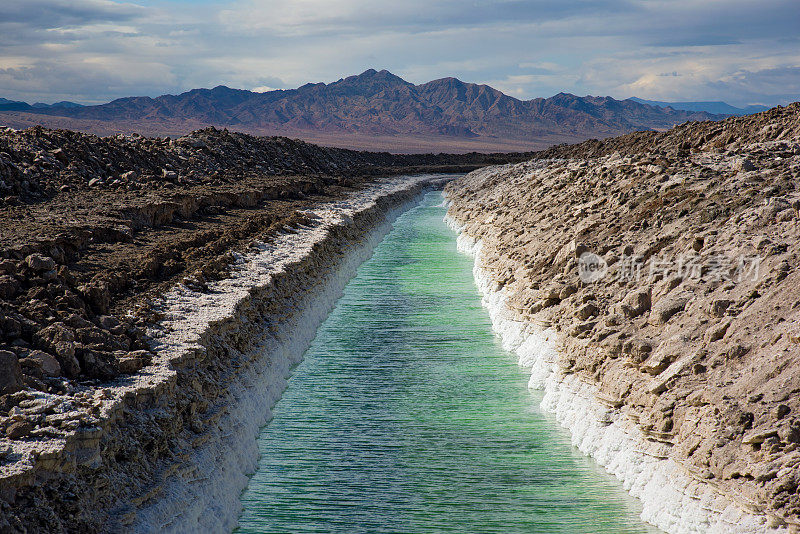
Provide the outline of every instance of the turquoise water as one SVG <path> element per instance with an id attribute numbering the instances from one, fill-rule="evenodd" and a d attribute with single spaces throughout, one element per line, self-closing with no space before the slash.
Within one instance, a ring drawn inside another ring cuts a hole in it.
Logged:
<path id="1" fill-rule="evenodd" d="M 321 327 L 303 362 L 298 366 L 259 441 L 262 459 L 243 497 L 239 532 L 297 533 L 302 532 L 471 532 L 492 533 L 591 532 L 628 533 L 653 532 L 637 518 L 640 511 L 613 478 L 571 447 L 567 434 L 537 409 L 539 400 L 527 390 L 525 374 L 499 345 L 473 282 L 471 259 L 456 252 L 455 235 L 443 222 L 442 195 L 430 192 L 420 206 L 404 214 L 347 287 L 335 310 Z"/>

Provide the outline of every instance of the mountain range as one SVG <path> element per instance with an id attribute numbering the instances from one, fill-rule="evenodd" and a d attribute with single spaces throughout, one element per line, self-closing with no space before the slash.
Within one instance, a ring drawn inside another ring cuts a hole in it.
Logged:
<path id="1" fill-rule="evenodd" d="M 670 107 L 676 110 L 693 111 L 698 112 L 703 111 L 714 114 L 742 116 L 761 112 L 771 108 L 769 106 L 761 105 L 749 105 L 743 108 L 736 107 L 721 101 L 702 101 L 694 102 L 690 101 L 678 102 L 670 102 L 647 100 L 633 97 L 629 99 L 642 104 L 647 104 L 663 108 Z"/>
<path id="2" fill-rule="evenodd" d="M 0 111 L 33 111 L 43 109 L 66 108 L 82 107 L 82 105 L 67 101 L 57 102 L 53 104 L 37 103 L 32 104 L 32 105 L 22 101 L 16 101 L 0 98 Z"/>
<path id="3" fill-rule="evenodd" d="M 443 78 L 416 86 L 387 71 L 370 69 L 361 74 L 344 78 L 332 83 L 309 83 L 296 89 L 255 92 L 220 86 L 210 89 L 194 89 L 178 95 L 121 98 L 103 105 L 83 106 L 67 103 L 45 107 L 4 110 L 0 101 L 0 123 L 16 128 L 39 124 L 85 131 L 102 135 L 131 132 L 153 135 L 181 135 L 199 127 L 212 126 L 263 135 L 283 135 L 331 146 L 399 152 L 532 150 L 560 143 L 608 137 L 636 130 L 666 129 L 689 120 L 716 120 L 723 117 L 702 111 L 688 111 L 607 97 L 577 96 L 563 92 L 549 98 L 519 100 L 489 86 L 462 82 L 455 78 Z"/>

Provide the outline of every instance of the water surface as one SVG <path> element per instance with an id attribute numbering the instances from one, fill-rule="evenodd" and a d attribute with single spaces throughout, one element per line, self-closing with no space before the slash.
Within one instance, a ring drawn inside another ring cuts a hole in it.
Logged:
<path id="1" fill-rule="evenodd" d="M 635 533 L 655 531 L 638 520 L 640 509 L 613 478 L 570 446 L 568 435 L 551 418 L 538 412 L 538 397 L 527 390 L 525 373 L 516 364 L 513 356 L 500 347 L 472 280 L 472 259 L 457 253 L 454 234 L 442 221 L 441 194 L 429 193 L 421 205 L 403 215 L 369 261 L 363 264 L 293 375 L 259 441 L 263 458 L 242 498 L 244 507 L 239 532 L 293 533 L 298 532 L 358 532 Z"/>

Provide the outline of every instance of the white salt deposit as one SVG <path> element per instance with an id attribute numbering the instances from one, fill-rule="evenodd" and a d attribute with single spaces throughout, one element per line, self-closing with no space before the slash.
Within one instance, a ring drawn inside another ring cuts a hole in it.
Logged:
<path id="1" fill-rule="evenodd" d="M 710 484 L 696 479 L 675 462 L 666 457 L 666 445 L 646 440 L 633 422 L 619 410 L 608 408 L 597 400 L 597 385 L 582 382 L 576 375 L 560 373 L 557 363 L 559 356 L 556 332 L 517 319 L 506 303 L 507 296 L 481 267 L 481 243 L 465 233 L 459 223 L 448 216 L 447 223 L 459 234 L 457 241 L 459 250 L 474 257 L 474 279 L 483 296 L 482 300 L 490 315 L 494 330 L 500 337 L 505 348 L 516 353 L 520 364 L 531 371 L 529 388 L 545 390 L 541 405 L 544 410 L 555 414 L 557 420 L 572 434 L 572 443 L 583 453 L 590 456 L 621 480 L 626 490 L 643 503 L 642 519 L 669 533 L 786 533 L 785 529 L 771 527 L 764 516 L 750 513 L 719 492 Z"/>
<path id="2" fill-rule="evenodd" d="M 225 384 L 228 395 L 209 412 L 217 411 L 218 417 L 204 423 L 202 442 L 196 446 L 184 444 L 191 452 L 183 468 L 159 484 L 160 496 L 149 500 L 136 510 L 131 528 L 134 532 L 208 532 L 229 531 L 235 528 L 241 507 L 239 498 L 258 462 L 257 438 L 260 428 L 271 418 L 271 410 L 285 388 L 292 367 L 297 364 L 349 280 L 391 227 L 392 221 L 419 198 L 415 194 L 432 176 L 389 179 L 343 201 L 333 202 L 306 212 L 313 224 L 281 236 L 269 244 L 257 244 L 257 250 L 239 258 L 238 267 L 229 278 L 210 284 L 208 293 L 199 293 L 181 285 L 163 297 L 163 308 L 166 318 L 151 335 L 156 342 L 159 361 L 169 361 L 191 352 L 202 354 L 206 350 L 200 341 L 216 323 L 232 317 L 246 321 L 236 308 L 249 297 L 252 288 L 268 286 L 273 277 L 307 257 L 314 246 L 324 241 L 333 227 L 353 224 L 353 215 L 375 208 L 377 199 L 395 194 L 408 193 L 390 212 L 381 214 L 379 225 L 367 232 L 362 241 L 351 245 L 341 262 L 329 272 L 320 273 L 315 286 L 297 291 L 294 310 L 283 310 L 274 323 L 277 327 L 250 356 L 245 369 L 233 371 Z M 235 354 L 237 349 L 232 346 L 228 349 Z"/>

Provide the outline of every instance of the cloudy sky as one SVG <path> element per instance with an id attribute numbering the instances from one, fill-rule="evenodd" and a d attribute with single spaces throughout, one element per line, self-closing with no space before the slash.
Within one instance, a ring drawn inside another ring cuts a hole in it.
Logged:
<path id="1" fill-rule="evenodd" d="M 734 105 L 786 103 L 800 99 L 800 1 L 796 0 L 340 0 L 0 0 L 0 97 L 48 103 L 65 99 L 85 103 L 104 102 L 120 96 L 157 95 L 222 84 L 245 89 L 293 88 L 308 82 L 328 82 L 372 68 L 387 69 L 415 84 L 447 76 L 488 84 L 521 99 L 552 95 L 560 91 L 625 98 L 632 96 L 660 100 L 724 100 Z"/>

